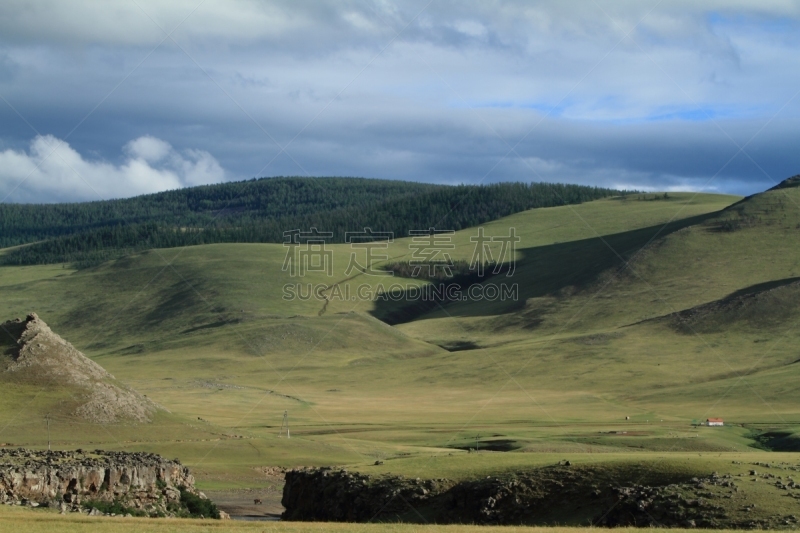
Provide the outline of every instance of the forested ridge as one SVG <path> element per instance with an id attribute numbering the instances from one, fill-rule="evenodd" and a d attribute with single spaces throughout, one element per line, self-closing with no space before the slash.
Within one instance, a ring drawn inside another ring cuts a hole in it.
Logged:
<path id="1" fill-rule="evenodd" d="M 193 187 L 117 200 L 56 204 L 0 204 L 0 248 L 8 247 L 97 228 L 126 224 L 154 223 L 198 227 L 205 227 L 213 221 L 223 223 L 229 219 L 244 220 L 251 218 L 258 219 L 300 215 L 353 206 L 365 207 L 375 203 L 406 195 L 435 190 L 441 186 L 408 182 L 351 178 L 268 178 L 263 179 Z"/>
<path id="2" fill-rule="evenodd" d="M 196 187 L 118 200 L 64 204 L 0 204 L 0 248 L 27 244 L 0 254 L 0 264 L 15 265 L 70 262 L 86 266 L 143 249 L 232 242 L 283 242 L 286 230 L 315 228 L 335 234 L 330 242 L 343 242 L 345 232 L 370 228 L 376 231 L 393 232 L 396 237 L 407 236 L 410 230 L 430 228 L 459 230 L 528 209 L 580 203 L 621 193 L 615 190 L 574 185 L 539 183 L 530 184 L 508 183 L 480 186 L 449 186 L 360 178 L 265 178 L 254 180 Z"/>

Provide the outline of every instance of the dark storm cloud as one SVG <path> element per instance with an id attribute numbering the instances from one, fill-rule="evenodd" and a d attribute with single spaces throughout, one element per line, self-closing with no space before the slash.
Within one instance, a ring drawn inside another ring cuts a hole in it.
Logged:
<path id="1" fill-rule="evenodd" d="M 547 180 L 654 189 L 692 189 L 751 193 L 797 172 L 799 58 L 794 41 L 800 16 L 794 4 L 782 2 L 427 2 L 230 2 L 200 1 L 99 3 L 41 1 L 4 3 L 0 9 L 0 125 L 0 199 L 52 201 L 121 196 L 205 182 L 273 175 L 352 175 L 454 183 L 511 180 Z M 133 151 L 132 146 L 162 147 L 154 152 Z"/>

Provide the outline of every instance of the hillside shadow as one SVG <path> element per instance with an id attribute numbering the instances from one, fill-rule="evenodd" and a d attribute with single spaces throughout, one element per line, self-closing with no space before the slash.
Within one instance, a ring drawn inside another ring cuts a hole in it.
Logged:
<path id="1" fill-rule="evenodd" d="M 722 298 L 689 308 L 630 324 L 632 326 L 644 323 L 664 323 L 685 334 L 707 333 L 723 331 L 735 324 L 757 328 L 763 331 L 770 331 L 777 327 L 782 327 L 796 312 L 798 305 L 797 294 L 800 287 L 800 277 L 792 277 L 756 284 L 737 290 Z"/>
<path id="2" fill-rule="evenodd" d="M 795 283 L 800 281 L 800 277 L 791 277 L 793 278 L 788 278 L 761 283 L 743 288 L 732 293 L 725 297 L 726 300 L 746 296 L 771 290 Z"/>
<path id="3" fill-rule="evenodd" d="M 438 344 L 438 346 L 450 352 L 467 351 L 473 350 L 480 349 L 479 345 L 473 342 L 469 341 L 453 341 L 451 342 Z"/>
<path id="4" fill-rule="evenodd" d="M 652 240 L 655 245 L 665 237 L 679 230 L 705 222 L 718 214 L 709 213 L 668 223 L 610 235 L 517 250 L 518 256 L 512 276 L 506 276 L 508 264 L 496 275 L 488 274 L 481 278 L 474 276 L 462 276 L 435 283 L 440 292 L 446 293 L 447 286 L 458 283 L 463 292 L 474 283 L 517 284 L 518 296 L 515 301 L 502 302 L 499 307 L 495 301 L 490 315 L 515 311 L 523 307 L 527 299 L 579 290 L 595 282 L 601 274 L 612 269 L 624 268 L 624 262 Z M 392 325 L 413 321 L 442 306 L 450 316 L 476 316 L 475 307 L 450 299 L 431 301 L 416 299 L 408 291 L 401 297 L 376 300 L 372 315 Z"/>
<path id="5" fill-rule="evenodd" d="M 12 320 L 0 324 L 0 355 L 9 356 L 12 358 L 16 358 L 19 352 L 19 345 L 18 341 L 24 330 L 26 325 L 25 321 Z"/>

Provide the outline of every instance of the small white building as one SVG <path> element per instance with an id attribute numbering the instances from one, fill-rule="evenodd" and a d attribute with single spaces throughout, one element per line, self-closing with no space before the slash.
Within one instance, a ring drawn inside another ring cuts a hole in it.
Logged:
<path id="1" fill-rule="evenodd" d="M 709 426 L 723 426 L 724 424 L 723 419 L 719 418 L 708 418 L 706 421 L 706 425 Z"/>

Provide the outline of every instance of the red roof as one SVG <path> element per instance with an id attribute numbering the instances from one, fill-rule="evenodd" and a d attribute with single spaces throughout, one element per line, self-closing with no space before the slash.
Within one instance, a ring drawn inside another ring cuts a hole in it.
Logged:
<path id="1" fill-rule="evenodd" d="M 723 422 L 723 419 L 721 418 L 708 418 L 707 421 L 710 422 Z"/>

